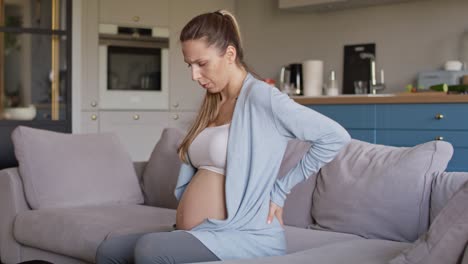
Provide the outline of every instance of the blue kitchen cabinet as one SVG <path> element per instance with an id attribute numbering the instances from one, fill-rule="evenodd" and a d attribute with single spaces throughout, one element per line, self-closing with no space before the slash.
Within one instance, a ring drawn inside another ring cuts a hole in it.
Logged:
<path id="1" fill-rule="evenodd" d="M 372 143 L 403 147 L 408 147 L 434 140 L 443 140 L 451 143 L 454 148 L 454 154 L 448 166 L 447 171 L 468 171 L 468 104 L 460 103 L 450 103 L 446 104 L 438 103 L 431 103 L 429 104 L 341 104 L 319 105 L 309 105 L 307 106 L 331 118 L 339 123 L 348 130 L 352 138 Z"/>
<path id="2" fill-rule="evenodd" d="M 430 130 L 468 130 L 468 104 L 458 104 L 455 103 L 451 104 L 386 104 L 376 105 L 376 125 L 377 129 L 407 129 Z"/>
<path id="3" fill-rule="evenodd" d="M 352 138 L 368 142 L 375 143 L 375 105 L 309 105 L 308 107 L 320 113 L 329 117 L 337 122 L 347 129 Z"/>

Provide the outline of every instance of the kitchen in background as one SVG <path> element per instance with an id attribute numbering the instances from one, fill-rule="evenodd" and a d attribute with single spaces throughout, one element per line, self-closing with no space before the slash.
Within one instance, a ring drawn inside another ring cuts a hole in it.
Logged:
<path id="1" fill-rule="evenodd" d="M 385 89 L 381 93 L 405 92 L 408 84 L 417 85 L 419 72 L 443 70 L 445 62 L 453 60 L 463 60 L 460 45 L 464 32 L 468 30 L 466 15 L 468 11 L 468 1 L 460 0 L 423 0 L 399 1 L 383 5 L 364 6 L 315 11 L 305 6 L 298 10 L 287 8 L 280 8 L 277 0 L 261 0 L 255 1 L 239 0 L 237 4 L 237 14 L 243 35 L 246 61 L 263 77 L 279 80 L 280 68 L 285 64 L 302 62 L 308 60 L 320 60 L 324 62 L 323 76 L 325 84 L 332 70 L 334 70 L 340 88 L 343 84 L 344 66 L 344 46 L 349 45 L 376 43 L 376 74 L 378 83 L 381 69 L 385 69 Z"/>

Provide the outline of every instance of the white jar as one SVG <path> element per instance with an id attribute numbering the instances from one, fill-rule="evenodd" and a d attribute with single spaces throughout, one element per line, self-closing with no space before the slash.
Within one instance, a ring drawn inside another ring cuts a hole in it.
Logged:
<path id="1" fill-rule="evenodd" d="M 332 70 L 330 73 L 330 76 L 327 84 L 325 88 L 325 94 L 329 96 L 335 96 L 339 95 L 338 83 L 335 77 L 335 71 Z"/>

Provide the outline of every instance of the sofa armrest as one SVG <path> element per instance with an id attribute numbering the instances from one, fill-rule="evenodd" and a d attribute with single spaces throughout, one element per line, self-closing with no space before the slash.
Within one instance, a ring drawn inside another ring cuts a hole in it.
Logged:
<path id="1" fill-rule="evenodd" d="M 13 227 L 15 218 L 17 214 L 23 211 L 30 210 L 30 209 L 26 201 L 23 189 L 23 185 L 19 174 L 18 167 L 0 170 L 0 251 L 1 261 L 5 263 L 16 263 L 20 261 L 20 246 L 16 241 L 13 234 Z"/>
<path id="2" fill-rule="evenodd" d="M 432 181 L 430 207 L 430 223 L 432 223 L 436 217 L 445 206 L 448 202 L 455 194 L 468 180 L 468 172 L 440 172 L 435 175 Z"/>

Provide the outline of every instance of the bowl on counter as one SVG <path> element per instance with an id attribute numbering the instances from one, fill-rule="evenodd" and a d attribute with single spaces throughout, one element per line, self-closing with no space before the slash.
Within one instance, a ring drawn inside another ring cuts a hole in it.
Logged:
<path id="1" fill-rule="evenodd" d="M 36 116 L 37 113 L 36 108 L 34 105 L 30 105 L 27 107 L 19 107 L 5 108 L 4 111 L 4 118 L 8 120 L 33 120 Z"/>

